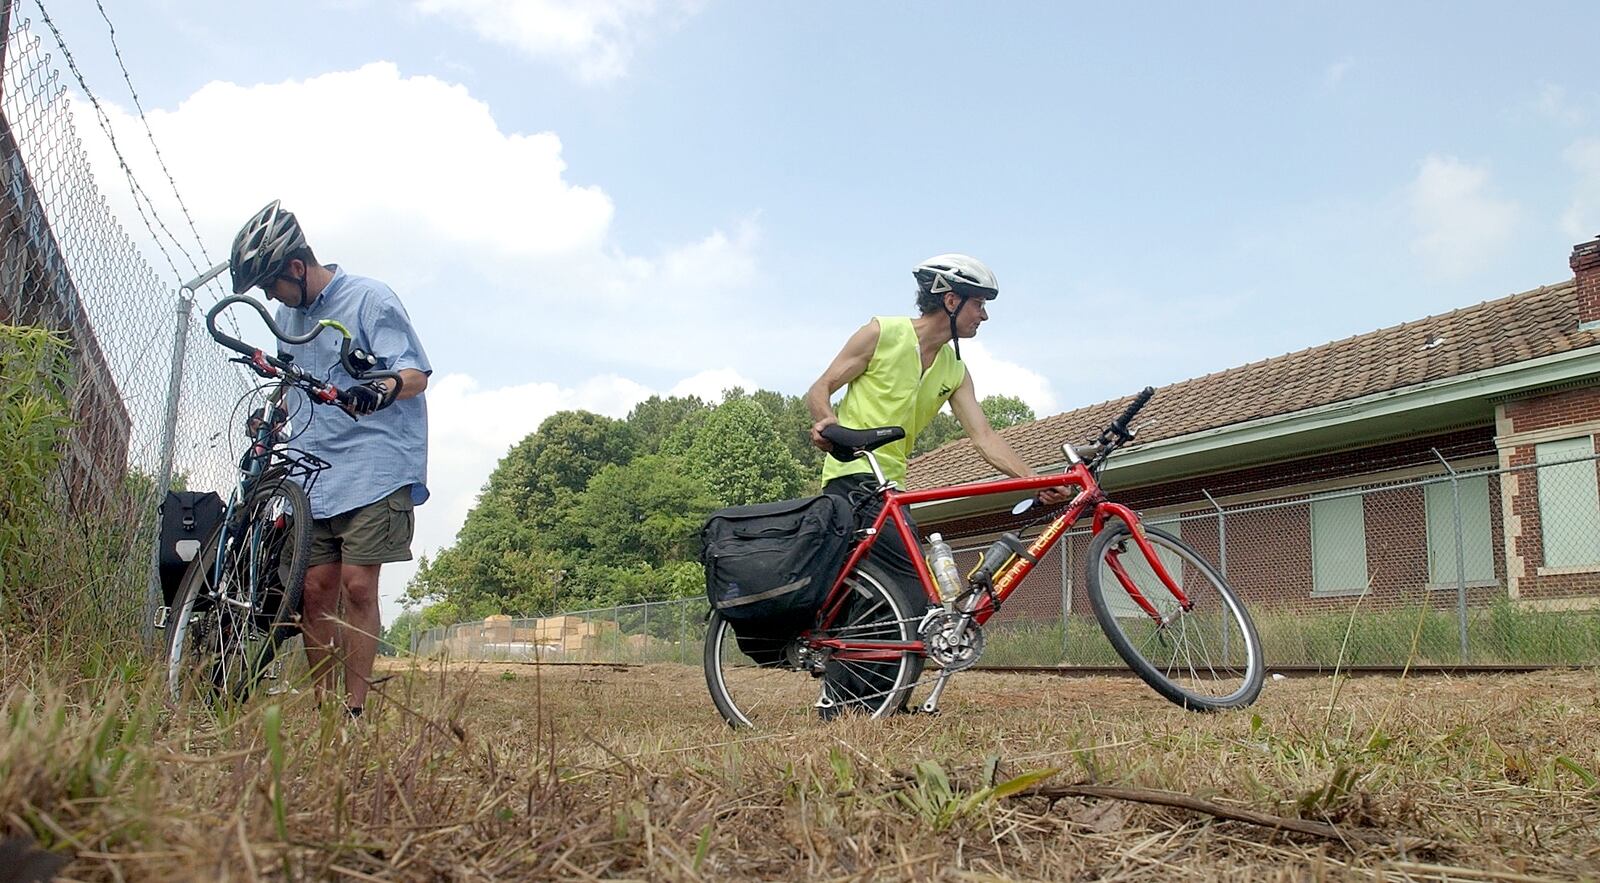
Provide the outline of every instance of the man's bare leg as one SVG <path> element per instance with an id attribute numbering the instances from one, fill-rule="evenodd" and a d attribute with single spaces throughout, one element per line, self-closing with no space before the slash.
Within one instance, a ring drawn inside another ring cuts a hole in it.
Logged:
<path id="1" fill-rule="evenodd" d="M 337 690 L 338 661 L 330 656 L 338 639 L 338 629 L 336 621 L 341 585 L 341 572 L 344 565 L 335 562 L 309 567 L 306 573 L 302 606 L 302 630 L 306 656 L 318 702 L 324 701 L 326 695 Z"/>
<path id="2" fill-rule="evenodd" d="M 378 587 L 380 565 L 342 564 L 341 575 L 345 605 L 345 625 L 340 630 L 339 646 L 342 653 L 348 707 L 363 708 L 371 679 L 381 627 Z"/>

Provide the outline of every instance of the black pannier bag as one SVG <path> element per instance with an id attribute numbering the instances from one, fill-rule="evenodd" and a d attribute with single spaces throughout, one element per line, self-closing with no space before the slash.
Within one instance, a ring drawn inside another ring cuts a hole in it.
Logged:
<path id="1" fill-rule="evenodd" d="M 769 663 L 780 660 L 759 658 L 751 650 L 759 642 L 745 639 L 787 639 L 808 628 L 846 558 L 854 528 L 854 515 L 849 505 L 838 497 L 822 496 L 727 508 L 711 514 L 701 532 L 708 600 L 713 608 L 732 624 L 744 650 L 758 662 Z"/>
<path id="2" fill-rule="evenodd" d="M 225 507 L 221 497 L 215 492 L 181 491 L 169 491 L 161 507 L 159 542 L 159 575 L 165 606 L 171 607 L 180 583 L 189 563 L 196 558 L 203 543 L 209 540 L 223 518 Z"/>

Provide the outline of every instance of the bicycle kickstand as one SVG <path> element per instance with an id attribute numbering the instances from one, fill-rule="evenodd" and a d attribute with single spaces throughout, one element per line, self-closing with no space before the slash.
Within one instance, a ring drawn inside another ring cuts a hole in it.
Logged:
<path id="1" fill-rule="evenodd" d="M 918 709 L 918 713 L 934 715 L 939 712 L 938 704 L 943 691 L 947 685 L 949 679 L 954 672 L 950 669 L 941 669 L 936 677 L 935 683 L 927 698 Z"/>

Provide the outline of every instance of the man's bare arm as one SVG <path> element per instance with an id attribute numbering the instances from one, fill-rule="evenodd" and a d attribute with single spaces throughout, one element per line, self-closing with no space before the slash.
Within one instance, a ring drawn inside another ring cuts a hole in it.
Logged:
<path id="1" fill-rule="evenodd" d="M 428 375 L 418 370 L 410 368 L 402 368 L 399 373 L 403 382 L 401 390 L 395 400 L 402 400 L 409 399 L 421 394 L 428 387 Z"/>
<path id="2" fill-rule="evenodd" d="M 809 389 L 804 400 L 814 421 L 811 431 L 812 444 L 825 452 L 832 447 L 820 434 L 822 427 L 839 422 L 831 404 L 832 395 L 866 371 L 877 345 L 880 333 L 877 321 L 873 319 L 852 334 L 843 347 L 822 374 Z"/>
<path id="3" fill-rule="evenodd" d="M 1005 474 L 1014 477 L 1023 477 L 1037 474 L 991 426 L 978 401 L 970 371 L 949 399 L 951 409 L 979 453 L 990 465 Z M 1040 492 L 1039 499 L 1043 504 L 1054 505 L 1067 501 L 1070 495 L 1063 489 L 1049 488 Z"/>

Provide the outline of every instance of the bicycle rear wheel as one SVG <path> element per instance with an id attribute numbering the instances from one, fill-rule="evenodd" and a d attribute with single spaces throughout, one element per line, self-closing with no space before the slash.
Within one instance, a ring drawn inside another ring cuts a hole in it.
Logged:
<path id="1" fill-rule="evenodd" d="M 1169 700 L 1191 710 L 1210 711 L 1247 706 L 1255 700 L 1263 684 L 1264 670 L 1261 646 L 1253 622 L 1224 578 L 1196 551 L 1176 537 L 1155 527 L 1142 528 L 1165 569 L 1193 604 L 1187 612 L 1159 577 L 1135 542 L 1127 525 L 1117 521 L 1095 537 L 1088 550 L 1087 590 L 1093 613 L 1116 651 L 1143 681 Z M 1136 603 L 1131 590 L 1137 591 L 1160 615 L 1159 621 Z"/>
<path id="2" fill-rule="evenodd" d="M 886 658 L 869 660 L 838 658 L 825 650 L 815 649 L 799 638 L 767 638 L 737 635 L 732 623 L 714 612 L 709 621 L 703 660 L 708 689 L 719 712 L 731 726 L 782 729 L 798 726 L 820 714 L 825 720 L 846 713 L 882 718 L 902 708 L 922 671 L 924 656 L 910 651 L 888 654 Z M 869 641 L 914 641 L 923 607 L 910 603 L 896 585 L 871 564 L 862 564 L 846 581 L 848 596 L 838 621 L 829 630 L 813 630 L 812 637 Z"/>
<path id="3" fill-rule="evenodd" d="M 296 632 L 309 554 L 311 518 L 309 501 L 300 485 L 288 479 L 277 479 L 258 485 L 230 520 L 218 528 L 190 565 L 180 585 L 168 645 L 168 689 L 174 702 L 197 696 L 212 702 L 245 700 L 268 670 L 280 643 Z"/>

